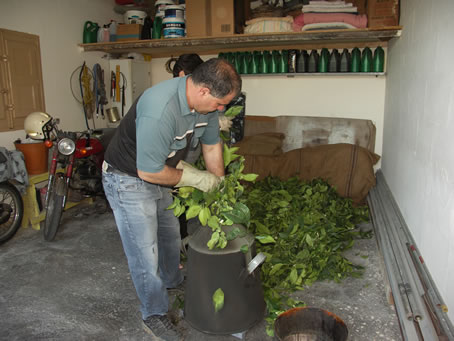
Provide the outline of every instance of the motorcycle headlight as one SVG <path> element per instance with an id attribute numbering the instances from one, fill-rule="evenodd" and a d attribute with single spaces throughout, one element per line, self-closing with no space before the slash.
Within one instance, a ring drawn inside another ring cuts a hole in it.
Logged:
<path id="1" fill-rule="evenodd" d="M 75 142 L 72 140 L 68 138 L 62 138 L 58 143 L 58 149 L 61 154 L 66 155 L 71 155 L 75 150 Z"/>

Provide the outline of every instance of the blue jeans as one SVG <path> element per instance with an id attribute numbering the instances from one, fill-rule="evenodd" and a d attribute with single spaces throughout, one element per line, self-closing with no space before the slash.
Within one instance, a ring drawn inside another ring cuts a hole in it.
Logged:
<path id="1" fill-rule="evenodd" d="M 166 288 L 173 288 L 182 282 L 183 276 L 179 269 L 181 240 L 178 220 L 174 215 L 172 210 L 166 210 L 173 200 L 169 188 L 164 187 L 146 182 L 139 178 L 110 172 L 103 172 L 103 185 L 106 196 L 112 209 L 128 262 L 129 268 L 134 285 L 141 304 L 141 313 L 144 320 L 152 315 L 165 315 L 168 311 L 168 296 Z"/>

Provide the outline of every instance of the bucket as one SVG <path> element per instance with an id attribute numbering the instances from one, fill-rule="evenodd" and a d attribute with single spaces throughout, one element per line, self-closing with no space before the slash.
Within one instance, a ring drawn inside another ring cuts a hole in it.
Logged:
<path id="1" fill-rule="evenodd" d="M 184 10 L 182 6 L 176 5 L 169 5 L 171 6 L 167 6 L 164 8 L 165 14 L 165 18 L 173 18 L 181 20 L 179 21 L 184 21 Z"/>
<path id="2" fill-rule="evenodd" d="M 45 173 L 48 171 L 48 150 L 45 146 L 43 141 L 39 143 L 15 143 L 15 148 L 23 153 L 25 161 L 26 168 L 29 175 L 33 175 Z"/>
<path id="3" fill-rule="evenodd" d="M 157 0 L 155 3 L 156 12 L 156 16 L 160 17 L 164 17 L 165 15 L 165 9 L 168 5 L 169 6 L 175 5 L 175 2 L 171 0 Z"/>
<path id="4" fill-rule="evenodd" d="M 238 237 L 227 244 L 226 248 L 209 250 L 206 244 L 210 240 L 212 231 L 210 227 L 201 227 L 191 236 L 188 247 L 187 280 L 185 291 L 185 304 L 184 311 L 185 319 L 191 326 L 200 331 L 212 334 L 223 334 L 227 335 L 244 332 L 263 319 L 266 309 L 260 277 L 260 272 L 257 267 L 260 262 L 259 256 L 264 254 L 256 254 L 254 236 L 248 234 L 243 226 L 235 224 L 231 226 L 222 226 L 223 231 L 227 234 L 236 228 L 245 233 L 243 237 Z M 224 293 L 224 306 L 219 311 L 215 311 L 213 304 L 213 294 L 220 288 Z M 245 245 L 249 245 L 249 251 L 242 253 L 241 248 Z"/>
<path id="5" fill-rule="evenodd" d="M 291 309 L 279 315 L 275 321 L 274 328 L 276 337 L 281 341 L 297 341 L 301 340 L 326 341 L 347 341 L 348 330 L 344 322 L 338 316 L 320 308 L 310 307 L 300 307 Z"/>
<path id="6" fill-rule="evenodd" d="M 181 38 L 185 36 L 185 25 L 184 20 L 176 18 L 164 18 L 163 23 L 163 37 L 166 38 Z"/>
<path id="7" fill-rule="evenodd" d="M 117 107 L 114 107 L 106 109 L 107 116 L 110 123 L 114 123 L 120 120 L 120 116 Z"/>
<path id="8" fill-rule="evenodd" d="M 124 20 L 125 24 L 139 24 L 143 25 L 144 24 L 144 20 L 147 15 L 147 13 L 143 11 L 133 10 L 129 10 L 125 12 L 124 16 Z"/>

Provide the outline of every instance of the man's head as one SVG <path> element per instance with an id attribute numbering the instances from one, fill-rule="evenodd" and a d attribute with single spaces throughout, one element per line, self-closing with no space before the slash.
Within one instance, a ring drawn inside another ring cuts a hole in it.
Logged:
<path id="1" fill-rule="evenodd" d="M 232 65 L 226 60 L 217 58 L 213 58 L 201 64 L 195 69 L 190 77 L 197 90 L 196 97 L 190 99 L 194 108 L 200 113 L 208 113 L 216 110 L 223 111 L 227 104 L 240 93 L 242 84 L 241 78 Z"/>

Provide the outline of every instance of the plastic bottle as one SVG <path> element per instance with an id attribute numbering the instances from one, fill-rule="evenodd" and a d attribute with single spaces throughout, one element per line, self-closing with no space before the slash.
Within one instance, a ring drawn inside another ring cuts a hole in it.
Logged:
<path id="1" fill-rule="evenodd" d="M 352 50 L 351 55 L 351 72 L 360 72 L 361 60 L 361 54 L 360 50 L 356 47 Z"/>
<path id="2" fill-rule="evenodd" d="M 324 73 L 328 71 L 328 66 L 330 55 L 330 54 L 327 48 L 322 48 L 318 62 L 318 66 L 317 71 L 320 72 Z"/>
<path id="3" fill-rule="evenodd" d="M 154 22 L 153 21 L 152 39 L 159 39 L 161 38 L 162 28 L 162 17 L 158 16 L 156 16 Z"/>
<path id="4" fill-rule="evenodd" d="M 348 49 L 344 48 L 342 53 L 340 57 L 340 72 L 350 72 L 351 70 L 351 57 L 349 52 Z"/>
<path id="5" fill-rule="evenodd" d="M 281 73 L 288 73 L 289 71 L 288 63 L 289 61 L 289 54 L 288 50 L 282 50 L 281 53 L 279 60 L 278 68 L 278 72 Z"/>
<path id="6" fill-rule="evenodd" d="M 308 54 L 306 50 L 300 50 L 302 51 L 297 51 L 296 62 L 296 71 L 297 73 L 301 73 L 308 72 Z"/>
<path id="7" fill-rule="evenodd" d="M 313 73 L 317 72 L 317 68 L 319 56 L 317 50 L 313 49 L 311 52 L 308 59 L 308 71 L 306 72 Z"/>
<path id="8" fill-rule="evenodd" d="M 372 53 L 369 47 L 365 47 L 363 50 L 362 54 L 361 63 L 361 72 L 371 72 L 372 66 Z"/>
<path id="9" fill-rule="evenodd" d="M 117 39 L 117 24 L 115 20 L 111 20 L 109 26 L 110 40 L 111 42 L 115 42 Z"/>
<path id="10" fill-rule="evenodd" d="M 330 55 L 328 65 L 328 72 L 339 72 L 340 68 L 340 55 L 337 49 L 333 49 Z"/>
<path id="11" fill-rule="evenodd" d="M 374 52 L 373 63 L 372 71 L 375 72 L 383 72 L 384 70 L 384 52 L 383 48 L 379 46 L 379 47 L 376 48 Z"/>

